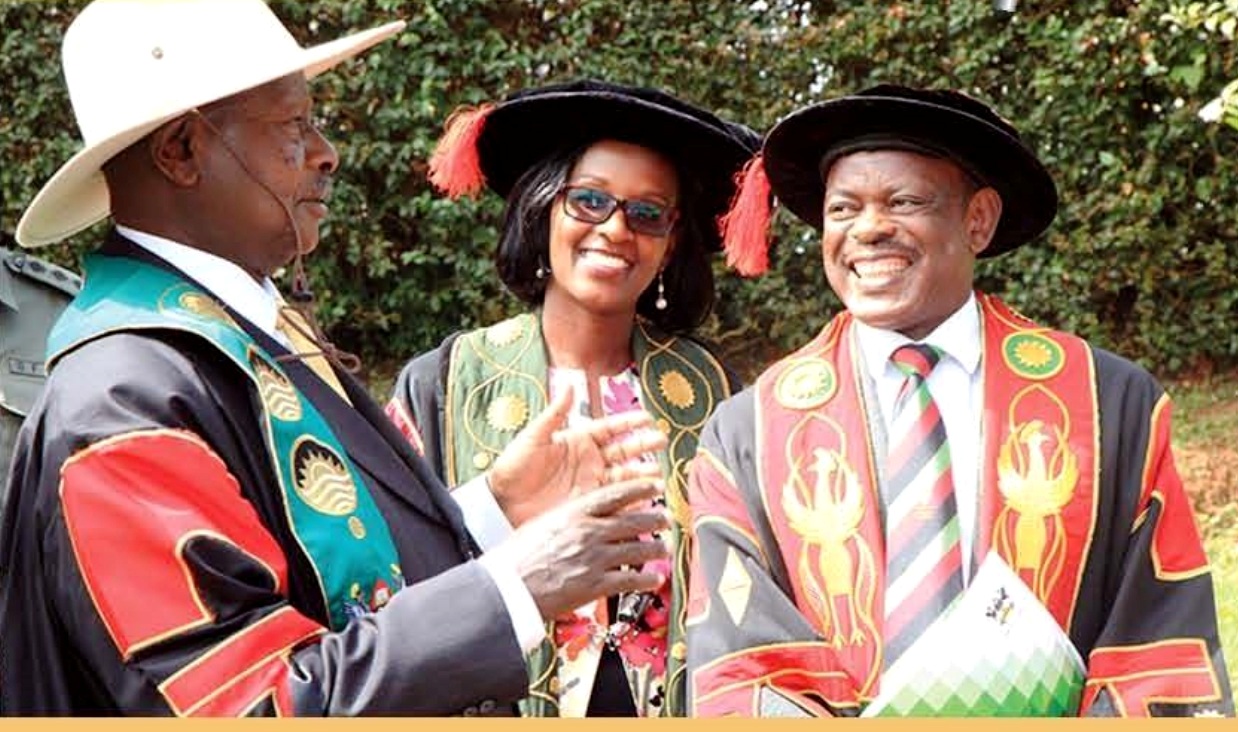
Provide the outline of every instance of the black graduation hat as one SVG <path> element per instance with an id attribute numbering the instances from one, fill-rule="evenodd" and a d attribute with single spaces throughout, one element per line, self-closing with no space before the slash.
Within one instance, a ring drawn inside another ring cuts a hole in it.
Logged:
<path id="1" fill-rule="evenodd" d="M 536 163 L 559 150 L 586 145 L 597 140 L 614 139 L 639 145 L 661 153 L 674 163 L 682 176 L 693 176 L 702 192 L 701 210 L 711 218 L 706 231 L 710 248 L 721 249 L 721 240 L 713 223 L 726 209 L 735 191 L 735 174 L 758 148 L 761 138 L 748 127 L 722 120 L 709 112 L 658 90 L 587 79 L 517 91 L 500 102 L 459 110 L 447 121 L 446 130 L 430 159 L 429 181 L 451 197 L 478 193 L 483 186 L 506 198 L 520 176 Z"/>
<path id="2" fill-rule="evenodd" d="M 979 184 L 997 189 L 1004 207 L 992 241 L 980 257 L 994 256 L 1014 249 L 1041 234 L 1055 218 L 1058 202 L 1057 190 L 1051 176 L 1013 126 L 980 101 L 956 91 L 919 89 L 887 84 L 797 110 L 779 121 L 767 134 L 760 155 L 750 164 L 744 185 L 729 216 L 725 236 L 729 262 L 743 274 L 760 274 L 766 267 L 768 205 L 761 202 L 771 193 L 798 218 L 820 230 L 823 224 L 824 176 L 833 159 L 861 150 L 904 149 L 953 160 Z"/>

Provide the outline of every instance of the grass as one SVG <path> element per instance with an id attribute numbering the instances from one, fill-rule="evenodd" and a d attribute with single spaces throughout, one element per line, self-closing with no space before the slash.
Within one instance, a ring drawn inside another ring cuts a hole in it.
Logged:
<path id="1" fill-rule="evenodd" d="M 1238 688 L 1238 532 L 1232 524 L 1227 532 L 1213 532 L 1205 541 L 1205 548 L 1211 560 L 1222 644 L 1226 657 L 1232 687 Z M 1238 513 L 1237 509 L 1231 512 L 1230 522 L 1235 522 L 1234 514 Z"/>
<path id="2" fill-rule="evenodd" d="M 1168 388 L 1175 402 L 1174 448 L 1179 469 L 1194 503 L 1206 550 L 1212 564 L 1221 639 L 1229 669 L 1231 686 L 1238 686 L 1238 439 L 1238 373 L 1201 381 L 1168 384 Z"/>

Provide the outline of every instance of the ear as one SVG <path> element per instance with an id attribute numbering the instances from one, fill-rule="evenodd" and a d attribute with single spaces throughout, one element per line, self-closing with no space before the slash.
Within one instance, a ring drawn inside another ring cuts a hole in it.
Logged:
<path id="1" fill-rule="evenodd" d="M 1002 211 L 1002 200 L 997 191 L 991 187 L 986 187 L 973 194 L 967 205 L 964 219 L 969 246 L 974 255 L 978 255 L 988 247 L 995 233 Z"/>
<path id="2" fill-rule="evenodd" d="M 183 116 L 158 128 L 149 138 L 149 151 L 153 166 L 171 182 L 180 187 L 193 187 L 199 182 L 202 173 L 201 158 L 204 126 L 192 114 Z"/>

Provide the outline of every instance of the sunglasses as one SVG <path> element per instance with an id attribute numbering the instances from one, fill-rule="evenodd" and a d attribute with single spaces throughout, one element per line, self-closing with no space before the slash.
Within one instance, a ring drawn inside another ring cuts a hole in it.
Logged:
<path id="1" fill-rule="evenodd" d="M 620 199 L 604 191 L 588 187 L 570 186 L 563 189 L 564 209 L 569 216 L 584 223 L 599 224 L 606 222 L 619 207 L 623 209 L 626 226 L 634 233 L 655 236 L 666 236 L 672 229 L 677 217 L 675 207 L 647 201 Z"/>

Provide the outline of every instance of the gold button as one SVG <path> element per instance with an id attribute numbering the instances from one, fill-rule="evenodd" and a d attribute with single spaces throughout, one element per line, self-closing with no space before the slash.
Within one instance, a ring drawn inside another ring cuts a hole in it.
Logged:
<path id="1" fill-rule="evenodd" d="M 671 428 L 669 423 L 666 419 L 662 418 L 657 420 L 656 424 L 656 428 L 665 435 L 669 435 Z"/>
<path id="2" fill-rule="evenodd" d="M 366 530 L 362 521 L 355 515 L 348 518 L 348 526 L 350 531 L 355 538 L 359 540 L 365 538 L 366 534 Z"/>
<path id="3" fill-rule="evenodd" d="M 490 464 L 492 459 L 489 453 L 485 452 L 481 452 L 474 455 L 473 462 L 474 466 L 479 470 L 485 470 Z"/>

